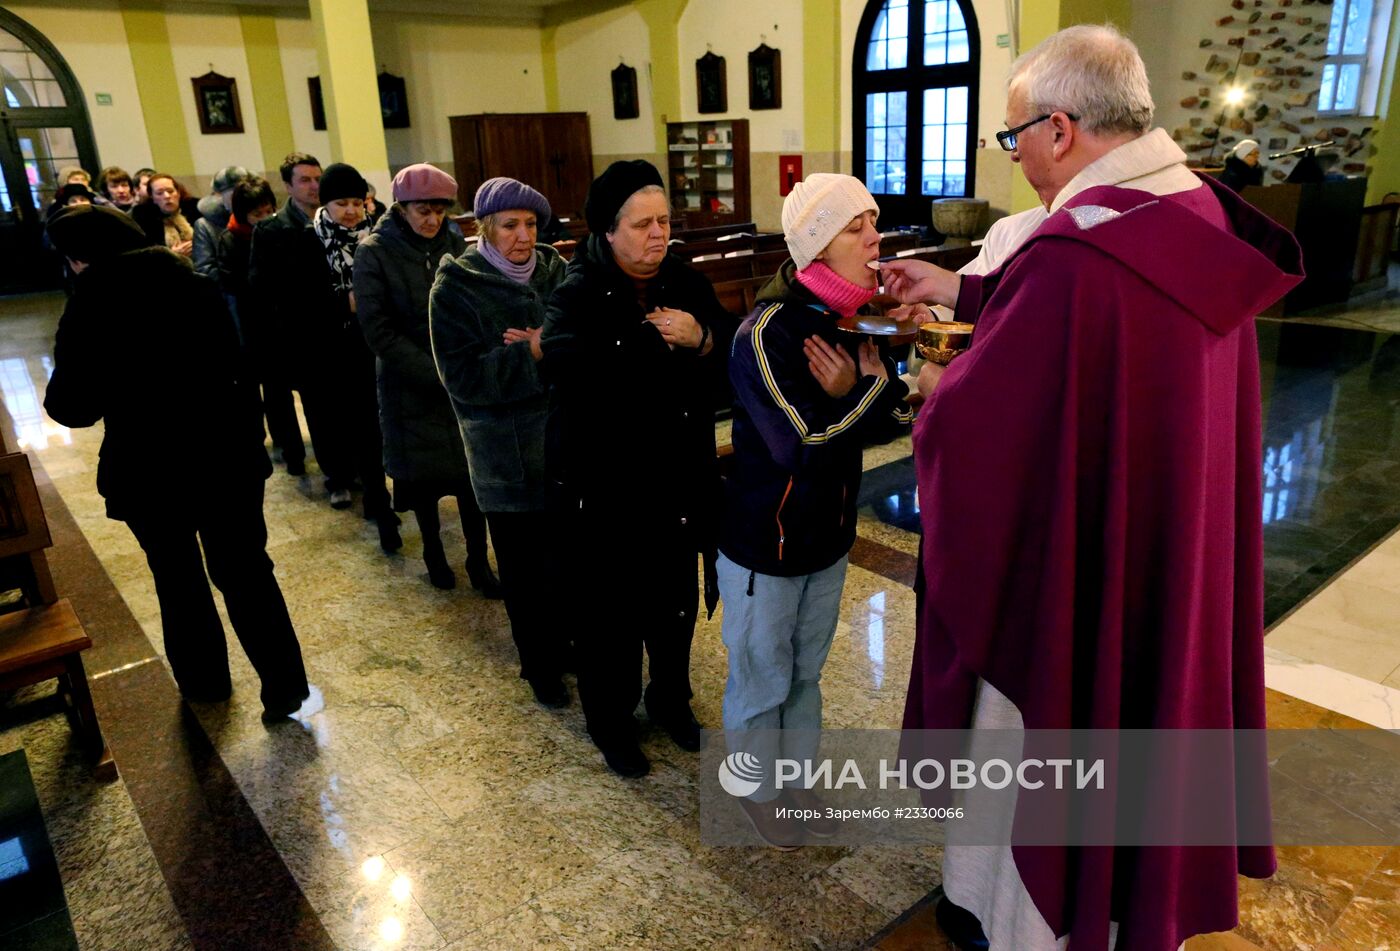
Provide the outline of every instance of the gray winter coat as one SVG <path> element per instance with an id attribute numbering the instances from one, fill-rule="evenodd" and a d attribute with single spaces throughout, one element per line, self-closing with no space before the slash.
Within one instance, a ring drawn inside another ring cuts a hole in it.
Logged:
<path id="1" fill-rule="evenodd" d="M 385 214 L 373 231 L 356 249 L 353 278 L 358 317 L 367 344 L 376 355 L 378 396 L 386 472 L 397 481 L 433 483 L 468 480 L 467 460 L 453 409 L 434 364 L 429 333 L 429 295 L 440 260 L 460 255 L 466 246 L 462 236 L 445 226 L 432 240 L 416 235 L 396 211 Z"/>
<path id="2" fill-rule="evenodd" d="M 545 508 L 544 446 L 548 399 L 528 343 L 505 345 L 502 337 L 508 328 L 527 329 L 541 327 L 549 298 L 565 276 L 566 264 L 552 246 L 536 245 L 536 267 L 528 284 L 521 285 L 503 275 L 474 248 L 454 260 L 442 262 L 433 288 L 430 319 L 433 350 L 439 374 L 448 391 L 461 426 L 479 506 L 484 512 L 540 511 Z"/>

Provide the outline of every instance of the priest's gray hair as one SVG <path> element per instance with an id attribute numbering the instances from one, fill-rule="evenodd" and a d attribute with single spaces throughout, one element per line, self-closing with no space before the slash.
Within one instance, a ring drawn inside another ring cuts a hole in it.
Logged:
<path id="1" fill-rule="evenodd" d="M 1154 110 L 1147 73 L 1137 47 L 1113 25 L 1075 25 L 1052 35 L 1013 62 L 1008 88 L 1010 92 L 1020 87 L 1030 108 L 1027 120 L 1058 111 L 1073 114 L 1084 131 L 1103 134 L 1131 133 L 1144 134 L 1151 129 Z"/>

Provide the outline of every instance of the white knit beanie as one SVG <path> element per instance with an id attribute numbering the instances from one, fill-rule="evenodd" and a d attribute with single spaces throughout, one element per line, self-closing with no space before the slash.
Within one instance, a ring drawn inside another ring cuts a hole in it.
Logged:
<path id="1" fill-rule="evenodd" d="M 805 269 L 854 218 L 866 211 L 879 211 L 875 200 L 861 181 L 849 175 L 828 173 L 814 173 L 794 185 L 792 191 L 786 196 L 782 211 L 782 223 L 786 244 L 798 270 Z"/>

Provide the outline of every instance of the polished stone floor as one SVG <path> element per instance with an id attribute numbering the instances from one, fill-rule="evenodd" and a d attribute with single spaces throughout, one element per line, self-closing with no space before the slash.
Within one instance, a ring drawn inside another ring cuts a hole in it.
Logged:
<path id="1" fill-rule="evenodd" d="M 889 925 L 922 902 L 939 878 L 938 850 L 808 849 L 795 853 L 705 847 L 696 831 L 695 760 L 653 732 L 643 742 L 656 767 L 648 779 L 630 783 L 608 773 L 585 736 L 579 708 L 546 712 L 517 678 L 503 608 L 465 588 L 443 593 L 428 586 L 411 517 L 400 556 L 383 556 L 368 522 L 329 508 L 316 476 L 298 481 L 279 471 L 268 484 L 269 547 L 298 629 L 315 693 L 294 724 L 270 730 L 261 724 L 253 672 L 234 648 L 235 697 L 227 705 L 184 707 L 164 667 L 160 619 L 145 559 L 124 525 L 107 520 L 92 483 L 100 431 L 59 428 L 41 412 L 58 299 L 0 299 L 0 388 L 19 435 L 33 457 L 55 539 L 55 577 L 95 638 L 88 671 L 122 777 L 110 785 L 93 784 L 52 701 L 37 690 L 6 699 L 0 711 L 0 752 L 27 751 L 81 948 L 311 948 L 372 949 L 651 948 L 837 949 L 900 940 Z M 1270 360 L 1268 438 L 1277 448 L 1278 486 L 1266 538 L 1297 537 L 1291 548 L 1270 542 L 1272 593 L 1301 590 L 1309 573 L 1319 586 L 1388 531 L 1382 523 L 1400 491 L 1382 478 L 1396 458 L 1395 387 L 1386 367 L 1388 337 L 1353 329 L 1345 340 L 1261 324 L 1261 348 Z M 828 725 L 894 727 L 900 720 L 913 637 L 914 506 L 907 440 L 869 450 L 858 539 L 824 687 Z M 1400 855 L 1393 850 L 1294 850 L 1270 883 L 1244 883 L 1245 917 L 1238 935 L 1201 948 L 1376 948 L 1400 930 Z M 1347 708 L 1360 677 L 1329 665 L 1325 648 L 1274 651 L 1270 677 L 1326 681 L 1339 700 L 1302 701 L 1270 691 L 1273 725 L 1351 725 L 1337 710 L 1373 726 L 1400 708 L 1378 676 L 1372 707 Z M 717 725 L 726 666 L 717 617 L 697 627 L 692 678 L 701 722 Z M 179 434 L 152 433 L 152 464 L 179 465 Z M 560 605 L 563 624 L 606 622 L 597 605 Z M 446 532 L 449 558 L 464 557 L 459 528 Z M 945 947 L 931 934 L 911 947 Z"/>

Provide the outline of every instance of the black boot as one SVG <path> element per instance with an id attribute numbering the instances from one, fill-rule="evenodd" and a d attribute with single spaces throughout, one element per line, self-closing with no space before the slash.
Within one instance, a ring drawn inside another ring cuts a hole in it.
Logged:
<path id="1" fill-rule="evenodd" d="M 689 752 L 698 752 L 701 747 L 701 726 L 691 710 L 688 703 L 684 703 L 672 710 L 654 710 L 649 701 L 646 706 L 649 719 L 655 724 L 665 730 L 678 747 Z"/>
<path id="2" fill-rule="evenodd" d="M 469 557 L 465 565 L 468 577 L 473 588 L 477 590 L 483 597 L 490 599 L 502 599 L 504 595 L 501 583 L 490 567 L 484 556 L 476 557 Z"/>
<path id="3" fill-rule="evenodd" d="M 979 920 L 974 914 L 950 901 L 940 886 L 935 911 L 935 919 L 940 928 L 960 951 L 987 951 L 989 944 Z"/>
<path id="4" fill-rule="evenodd" d="M 381 547 L 386 554 L 393 554 L 403 547 L 402 538 L 398 529 L 399 523 L 398 517 L 391 512 L 383 512 L 375 518 Z"/>
<path id="5" fill-rule="evenodd" d="M 424 562 L 428 569 L 430 583 L 439 589 L 448 590 L 455 588 L 456 581 L 455 574 L 446 559 L 440 542 L 437 538 L 430 539 L 424 538 Z"/>
<path id="6" fill-rule="evenodd" d="M 636 742 L 629 742 L 600 748 L 608 767 L 623 778 L 641 778 L 650 772 L 650 762 Z"/>
<path id="7" fill-rule="evenodd" d="M 546 707 L 553 709 L 560 709 L 568 706 L 570 702 L 570 697 L 567 687 L 558 676 L 527 678 L 537 701 Z"/>

